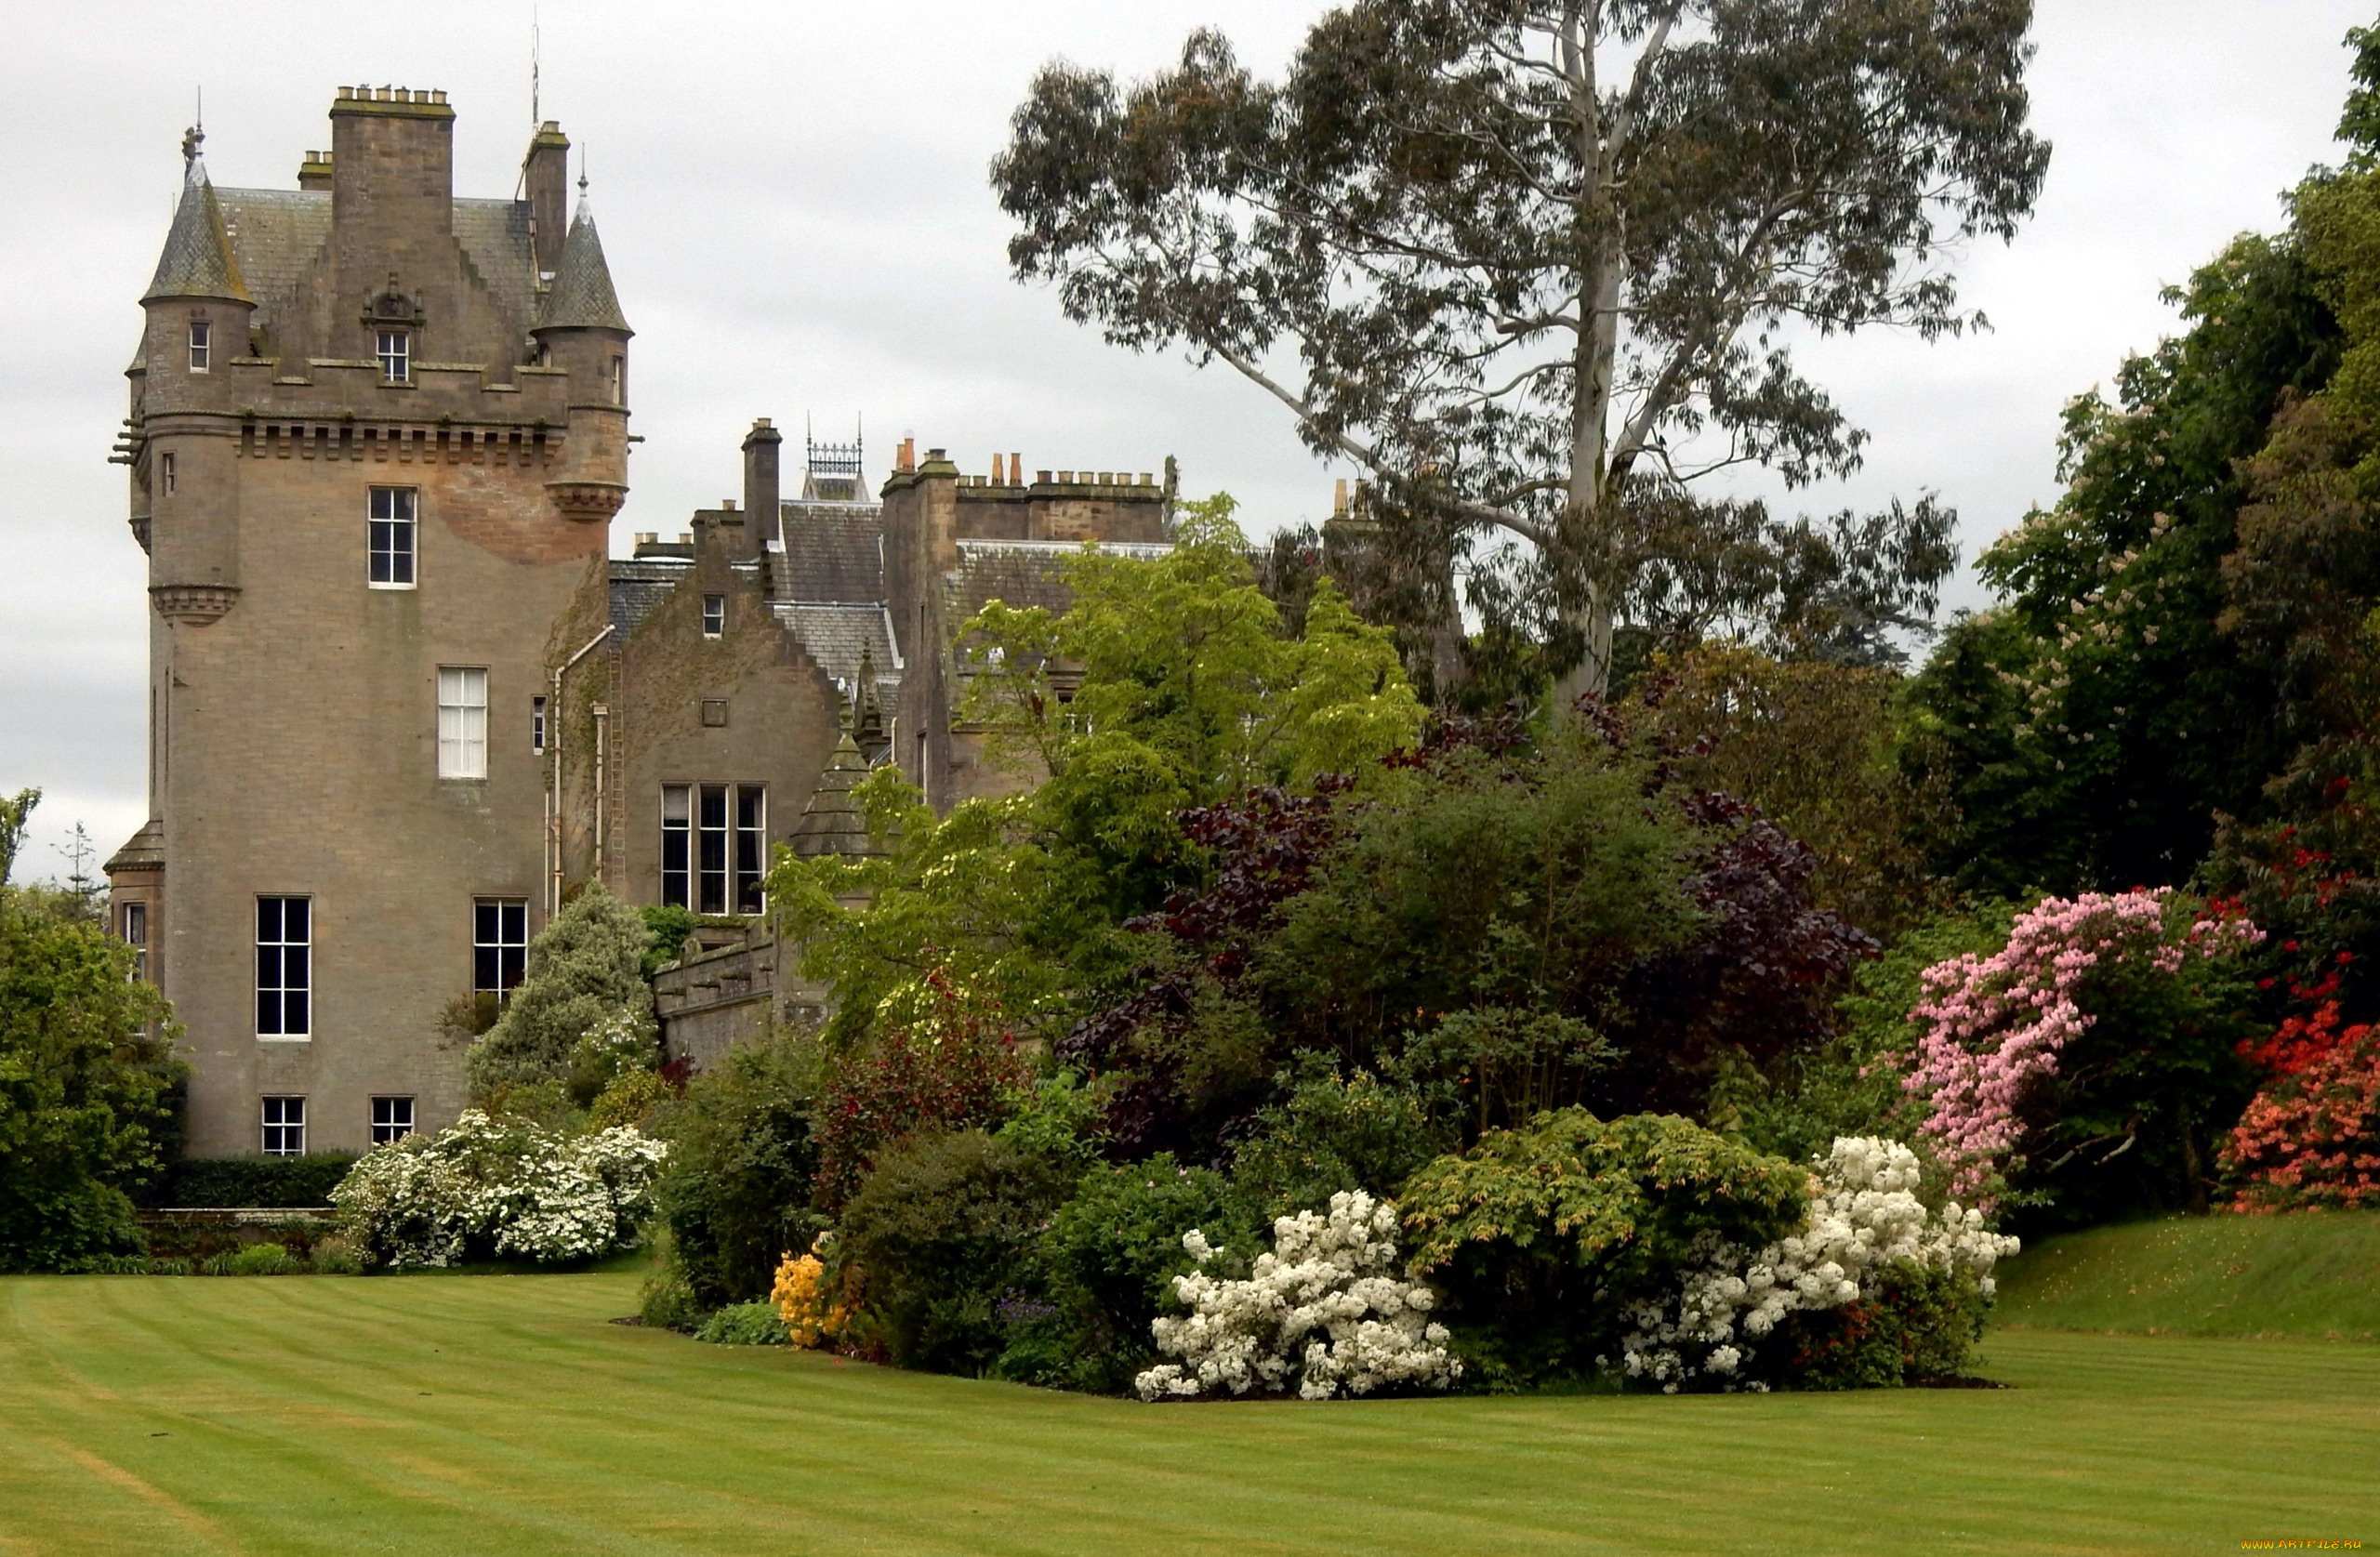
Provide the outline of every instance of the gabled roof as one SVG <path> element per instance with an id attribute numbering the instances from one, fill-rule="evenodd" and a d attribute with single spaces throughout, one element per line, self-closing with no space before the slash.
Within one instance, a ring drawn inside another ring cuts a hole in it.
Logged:
<path id="1" fill-rule="evenodd" d="M 566 238 L 554 279 L 538 314 L 536 329 L 593 327 L 632 334 L 620 307 L 588 201 L 582 195 Z"/>
<path id="2" fill-rule="evenodd" d="M 851 698 L 859 690 L 864 664 L 881 698 L 896 695 L 903 663 L 887 609 L 881 604 L 818 604 L 778 601 L 771 606 L 777 620 L 800 641 L 810 657 Z"/>
<path id="3" fill-rule="evenodd" d="M 140 301 L 145 302 L 169 298 L 217 298 L 254 303 L 225 231 L 222 209 L 201 160 L 192 157 L 184 188 L 154 277 Z"/>
<path id="4" fill-rule="evenodd" d="M 787 500 L 780 505 L 780 524 L 785 552 L 782 563 L 783 599 L 806 603 L 877 603 L 885 600 L 881 510 L 875 503 L 853 504 Z"/>
<path id="5" fill-rule="evenodd" d="M 624 643 L 650 612 L 662 603 L 691 569 L 691 561 L 682 560 L 610 559 L 609 563 L 609 619 L 615 629 L 615 641 Z"/>

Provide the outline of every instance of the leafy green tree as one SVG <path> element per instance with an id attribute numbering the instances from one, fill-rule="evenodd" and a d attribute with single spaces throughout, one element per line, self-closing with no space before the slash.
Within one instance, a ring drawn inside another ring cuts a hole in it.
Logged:
<path id="1" fill-rule="evenodd" d="M 1025 1035 L 1052 1036 L 1074 1020 L 1082 991 L 1125 971 L 1139 954 L 1120 926 L 1155 907 L 1199 864 L 1181 822 L 1184 811 L 1264 785 L 1310 785 L 1329 772 L 1366 768 L 1415 740 L 1422 718 L 1387 633 L 1362 624 L 1327 587 L 1317 591 L 1295 637 L 1258 586 L 1226 495 L 1189 504 L 1174 551 L 1157 561 L 1086 554 L 1064 563 L 1073 603 L 1063 615 L 991 603 L 959 635 L 973 675 L 965 715 L 987 729 L 996 757 L 1045 778 L 1028 793 L 964 802 L 941 818 L 890 769 L 870 775 L 853 792 L 886 851 L 879 858 L 782 859 L 768 882 L 786 935 L 802 945 L 805 976 L 832 983 L 839 1004 L 827 1038 L 847 1049 L 877 1023 L 921 1021 L 933 1008 L 924 977 L 935 970 L 994 999 Z"/>
<path id="2" fill-rule="evenodd" d="M 587 1040 L 622 1038 L 641 1043 L 658 1061 L 651 990 L 644 978 L 643 958 L 652 934 L 636 910 L 591 884 L 557 914 L 528 947 L 524 981 L 511 992 L 498 1021 L 468 1052 L 465 1068 L 475 1096 L 485 1100 L 501 1088 L 534 1088 L 543 1084 L 571 1087 L 582 1107 L 615 1078 L 609 1052 L 581 1054 Z"/>
<path id="3" fill-rule="evenodd" d="M 1966 822 L 1941 841 L 1969 884 L 2001 893 L 2182 881 L 2205 859 L 2219 825 L 2241 841 L 2273 820 L 2316 825 L 2330 785 L 2358 766 L 2373 658 L 2364 623 L 2380 592 L 2380 32 L 2351 33 L 2356 85 L 2339 130 L 2352 150 L 2345 169 L 2315 171 L 2293 194 L 2291 229 L 2276 238 L 2242 237 L 2171 297 L 2190 328 L 2122 368 L 2112 402 L 2093 392 L 2070 406 L 2064 435 L 2067 495 L 1991 547 L 1981 566 L 2003 603 L 1955 627 L 1920 681 L 1914 760 L 1948 777 Z M 2237 887 L 2248 861 L 2216 864 L 2215 880 Z"/>
<path id="4" fill-rule="evenodd" d="M 2063 441 L 2066 496 L 1992 544 L 1979 568 L 2002 603 L 1955 625 L 1916 683 L 1913 762 L 1945 779 L 1964 820 L 1941 837 L 1939 856 L 1969 887 L 2003 894 L 2178 882 L 2208 851 L 2218 813 L 2252 811 L 2264 780 L 2285 762 L 2290 744 L 2276 725 L 2271 687 L 2217 627 L 2227 604 L 2221 567 L 2235 547 L 2247 485 L 2241 465 L 2264 447 L 2268 423 L 2285 391 L 2319 389 L 2338 363 L 2340 335 L 2300 241 L 2242 237 L 2173 297 L 2192 327 L 2120 370 L 2114 400 L 2089 393 L 2069 407 Z"/>
<path id="5" fill-rule="evenodd" d="M 1366 471 L 1393 528 L 1416 533 L 1425 572 L 1477 550 L 1474 605 L 1530 617 L 1556 638 L 1566 693 L 1604 688 L 1636 570 L 1705 474 L 1751 461 L 1798 483 L 1854 468 L 1864 438 L 1778 340 L 1792 326 L 1831 334 L 1888 323 L 1937 337 L 1966 326 L 1944 257 L 1962 238 L 2011 236 L 2036 199 L 2048 149 L 2026 129 L 2029 0 L 1884 0 L 1852 7 L 1797 0 L 1584 0 L 1557 7 L 1497 0 L 1357 0 L 1323 17 L 1280 83 L 1255 80 L 1216 32 L 1193 34 L 1176 69 L 1121 89 L 1107 73 L 1054 64 L 1037 77 L 992 178 L 1018 230 L 1010 253 L 1018 278 L 1055 282 L 1065 311 L 1123 346 L 1226 363 L 1283 403 L 1311 448 Z"/>
<path id="6" fill-rule="evenodd" d="M 133 951 L 85 918 L 70 900 L 0 885 L 0 1271 L 73 1270 L 141 1250 L 131 1197 L 178 1153 L 179 1095 L 187 1069 L 174 1054 L 175 1028 L 168 1005 L 153 986 L 135 977 Z M 0 805 L 0 849 L 13 845 L 38 794 L 31 790 Z"/>
<path id="7" fill-rule="evenodd" d="M 1224 494 L 1184 505 L 1171 554 L 1152 562 L 1087 553 L 1064 563 L 1073 603 L 1064 616 L 992 602 L 962 629 L 961 640 L 976 666 L 964 715 L 990 731 L 997 753 L 1049 774 L 1053 802 L 1064 808 L 1075 770 L 1162 773 L 1168 788 L 1151 794 L 1172 811 L 1210 804 L 1262 785 L 1307 789 L 1320 774 L 1350 772 L 1414 742 L 1422 718 L 1386 631 L 1362 623 L 1327 579 L 1306 600 L 1298 633 L 1284 632 L 1280 610 L 1259 586 L 1246 539 L 1232 519 L 1236 501 Z M 1060 678 L 1079 680 L 1070 696 L 1061 695 Z"/>
<path id="8" fill-rule="evenodd" d="M 763 1040 L 738 1044 L 718 1067 L 692 1078 L 681 1104 L 665 1112 L 661 1132 L 672 1148 L 654 1194 L 668 1233 L 669 1259 L 700 1308 L 707 1311 L 766 1296 L 780 1258 L 805 1252 L 824 1224 L 809 1210 L 818 1154 L 812 1131 L 812 1107 L 818 1085 L 818 1057 L 813 1044 L 790 1035 L 773 1035 Z"/>
<path id="9" fill-rule="evenodd" d="M 41 791 L 36 788 L 28 788 L 12 797 L 0 797 L 0 885 L 6 884 L 29 826 L 32 812 L 40 800 Z"/>
<path id="10" fill-rule="evenodd" d="M 1593 1037 L 1621 1018 L 1620 990 L 1628 973 L 1651 957 L 1687 943 L 1701 920 L 1686 891 L 1693 839 L 1673 804 L 1646 801 L 1646 771 L 1604 748 L 1593 732 L 1559 728 L 1529 757 L 1467 746 L 1387 776 L 1309 888 L 1284 906 L 1277 928 L 1254 953 L 1249 976 L 1283 1038 L 1368 1064 L 1409 1032 L 1427 1049 L 1451 1050 L 1441 1069 L 1471 1073 L 1483 1093 L 1493 1095 L 1500 1072 L 1510 1071 L 1524 1112 L 1569 1102 L 1602 1062 Z M 1474 1013 L 1459 1033 L 1443 1026 L 1456 1012 Z"/>
<path id="11" fill-rule="evenodd" d="M 1673 747 L 1680 775 L 1693 785 L 1725 791 L 1751 802 L 1817 857 L 1810 891 L 1814 902 L 1885 941 L 1946 905 L 1944 887 L 1929 869 L 1928 839 L 1955 820 L 1941 776 L 1913 772 L 1898 760 L 1906 680 L 1888 670 L 1821 658 L 1778 659 L 1739 645 L 1713 643 L 1657 660 L 1624 712 L 1632 723 Z"/>
<path id="12" fill-rule="evenodd" d="M 883 1157 L 841 1215 L 834 1262 L 846 1283 L 855 1269 L 864 1284 L 865 1300 L 893 1362 L 905 1366 L 971 1375 L 985 1372 L 1005 1350 L 1007 1327 L 998 1307 L 1012 1287 L 1030 1289 L 1035 1246 L 1071 1186 L 1051 1165 L 978 1129 L 921 1134 L 899 1145 Z"/>

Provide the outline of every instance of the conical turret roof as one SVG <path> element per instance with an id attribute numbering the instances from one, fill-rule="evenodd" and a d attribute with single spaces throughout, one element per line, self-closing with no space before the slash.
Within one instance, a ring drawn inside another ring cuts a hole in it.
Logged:
<path id="1" fill-rule="evenodd" d="M 876 856 L 885 852 L 870 837 L 866 816 L 852 792 L 870 771 L 865 757 L 848 731 L 841 737 L 791 838 L 789 846 L 799 858 L 813 858 L 829 854 L 854 857 Z"/>
<path id="2" fill-rule="evenodd" d="M 155 275 L 141 300 L 145 302 L 171 298 L 219 298 L 253 304 L 225 231 L 220 206 L 201 158 L 191 156 L 185 185 Z"/>
<path id="3" fill-rule="evenodd" d="M 555 277 L 540 309 L 535 329 L 592 327 L 632 334 L 620 307 L 588 200 L 582 194 L 564 243 Z"/>

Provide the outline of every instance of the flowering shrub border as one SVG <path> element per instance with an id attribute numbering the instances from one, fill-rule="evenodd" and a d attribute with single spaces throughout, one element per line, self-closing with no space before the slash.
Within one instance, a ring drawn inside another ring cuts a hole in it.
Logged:
<path id="1" fill-rule="evenodd" d="M 1695 1386 L 1765 1391 L 1792 1369 L 1755 1353 L 1793 1314 L 1842 1309 L 1867 1297 L 1899 1267 L 1971 1279 L 1982 1300 L 1994 1292 L 1991 1272 L 1999 1259 L 2017 1253 L 2019 1240 L 1985 1230 L 1981 1210 L 1952 1203 L 1931 1214 L 1914 1194 L 1922 1176 L 1919 1159 L 1906 1144 L 1871 1138 L 1837 1138 L 1829 1155 L 1818 1161 L 1807 1219 L 1798 1232 L 1756 1252 L 1706 1238 L 1700 1269 L 1687 1275 L 1673 1300 L 1639 1305 L 1633 1316 L 1636 1328 L 1622 1340 L 1622 1364 L 1628 1377 L 1659 1385 L 1666 1393 Z"/>
<path id="2" fill-rule="evenodd" d="M 1138 1375 L 1134 1386 L 1144 1400 L 1295 1391 L 1304 1400 L 1364 1394 L 1397 1387 L 1445 1390 L 1463 1370 L 1448 1350 L 1448 1331 L 1428 1318 L 1436 1298 L 1425 1285 L 1396 1277 L 1398 1222 L 1395 1207 L 1358 1191 L 1333 1194 L 1327 1216 L 1309 1210 L 1276 1220 L 1276 1250 L 1258 1257 L 1247 1279 L 1219 1279 L 1202 1270 L 1174 1278 L 1175 1291 L 1191 1313 L 1155 1320 L 1151 1330 L 1159 1352 L 1182 1360 L 1159 1365 Z M 1217 1253 L 1195 1228 L 1183 1235 L 1183 1247 L 1203 1268 Z"/>
<path id="3" fill-rule="evenodd" d="M 2045 899 L 2016 919 L 2006 946 L 1990 957 L 1966 953 L 1931 967 L 1922 975 L 1925 996 L 1910 1015 L 1922 1030 L 1905 1089 L 1932 1102 L 1924 1128 L 1952 1169 L 1951 1191 L 1990 1203 L 1988 1187 L 2020 1141 L 2019 1104 L 2035 1081 L 2056 1074 L 2061 1051 L 2097 1019 L 2077 1004 L 2083 978 L 2101 966 L 2125 961 L 2171 977 L 2190 962 L 2240 955 L 2264 941 L 2264 931 L 2232 912 L 2196 913 L 2168 889 Z"/>
<path id="4" fill-rule="evenodd" d="M 668 1148 L 628 1126 L 572 1137 L 470 1109 L 450 1128 L 377 1148 L 358 1162 L 330 1196 L 365 1262 L 377 1266 L 444 1268 L 474 1258 L 517 1258 L 547 1263 L 599 1258 L 636 1246 L 641 1225 L 653 1212 L 652 1189 Z"/>
<path id="5" fill-rule="evenodd" d="M 2244 1181 L 2233 1204 L 2243 1213 L 2319 1207 L 2347 1209 L 2380 1207 L 2380 1027 L 2361 1023 L 2341 1028 L 2338 1006 L 2330 1001 L 2307 1018 L 2292 1020 L 2263 1050 L 2281 1073 L 2249 1104 L 2223 1151 L 2223 1166 Z"/>

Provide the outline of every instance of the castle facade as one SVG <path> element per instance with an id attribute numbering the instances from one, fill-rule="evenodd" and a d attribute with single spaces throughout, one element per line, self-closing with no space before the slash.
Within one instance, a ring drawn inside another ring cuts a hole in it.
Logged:
<path id="1" fill-rule="evenodd" d="M 191 137 L 185 187 L 151 286 L 118 460 L 129 467 L 131 533 L 150 558 L 150 820 L 109 863 L 112 919 L 175 1006 L 192 1066 L 188 1149 L 199 1156 L 357 1149 L 449 1123 L 464 1106 L 462 1013 L 501 999 L 521 978 L 527 943 L 570 893 L 594 881 L 629 901 L 756 921 L 774 851 L 865 848 L 840 798 L 870 763 L 892 761 L 941 808 L 1007 785 L 951 713 L 962 700 L 955 627 L 989 599 L 1064 606 L 1054 562 L 1087 539 L 1150 553 L 1165 547 L 1171 492 L 1148 473 L 1038 470 L 1029 482 L 1013 455 L 977 476 L 906 442 L 879 493 L 865 488 L 860 448 L 815 449 L 797 495 L 781 493 L 781 433 L 763 420 L 743 441 L 742 497 L 699 512 L 674 541 L 640 534 L 631 557 L 612 558 L 609 528 L 629 494 L 630 330 L 585 198 L 570 212 L 566 138 L 549 122 L 532 135 L 514 199 L 456 199 L 452 178 L 455 112 L 441 92 L 350 87 L 332 102 L 330 150 L 306 155 L 294 191 L 217 190 Z"/>

